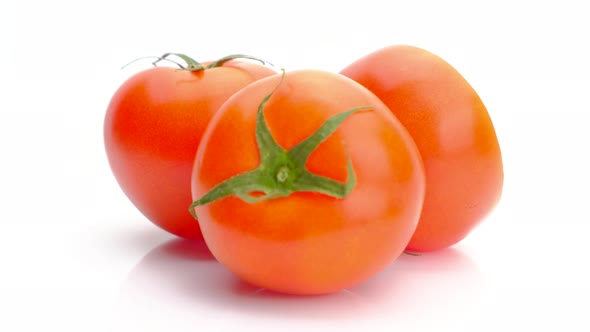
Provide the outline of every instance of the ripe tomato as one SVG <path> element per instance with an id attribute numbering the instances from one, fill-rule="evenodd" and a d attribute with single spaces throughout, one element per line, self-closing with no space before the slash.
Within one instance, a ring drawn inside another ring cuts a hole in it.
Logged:
<path id="1" fill-rule="evenodd" d="M 421 218 L 417 229 L 408 246 L 408 251 L 430 251 L 448 247 L 462 240 L 499 202 L 503 185 L 503 166 L 501 152 L 492 121 L 480 97 L 459 72 L 441 58 L 425 50 L 414 47 L 401 45 L 387 47 L 361 58 L 340 72 L 355 80 L 373 92 L 384 102 L 407 129 L 416 143 L 423 159 L 426 172 L 426 194 Z"/>
<path id="2" fill-rule="evenodd" d="M 202 238 L 198 224 L 186 210 L 192 202 L 190 184 L 192 166 L 199 142 L 208 122 L 222 103 L 235 92 L 258 79 L 275 74 L 274 70 L 258 64 L 236 60 L 223 63 L 218 67 L 192 71 L 168 67 L 156 67 L 141 72 L 131 77 L 117 90 L 108 106 L 104 123 L 104 144 L 112 171 L 121 188 L 133 204 L 151 221 L 166 231 L 185 238 Z"/>
<path id="3" fill-rule="evenodd" d="M 295 294 L 315 294 L 333 292 L 359 283 L 377 273 L 402 253 L 415 229 L 421 209 L 424 192 L 424 173 L 418 150 L 408 133 L 377 97 L 357 83 L 341 75 L 321 71 L 301 70 L 266 78 L 247 86 L 229 99 L 218 111 L 204 135 L 194 165 L 192 181 L 193 204 L 207 245 L 218 261 L 244 280 L 258 286 L 280 292 Z"/>

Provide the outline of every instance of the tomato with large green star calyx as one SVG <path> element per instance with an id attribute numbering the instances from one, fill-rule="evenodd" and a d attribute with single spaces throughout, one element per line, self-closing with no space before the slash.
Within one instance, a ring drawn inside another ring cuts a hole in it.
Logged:
<path id="1" fill-rule="evenodd" d="M 424 195 L 424 169 L 418 151 L 411 137 L 386 106 L 372 93 L 357 83 L 341 75 L 317 70 L 300 70 L 272 76 L 249 85 L 228 99 L 211 121 L 202 139 L 193 169 L 192 182 L 193 203 L 190 208 L 198 218 L 205 241 L 217 260 L 245 281 L 266 289 L 291 294 L 319 294 L 332 292 L 361 283 L 376 274 L 392 262 L 403 252 L 418 222 Z"/>

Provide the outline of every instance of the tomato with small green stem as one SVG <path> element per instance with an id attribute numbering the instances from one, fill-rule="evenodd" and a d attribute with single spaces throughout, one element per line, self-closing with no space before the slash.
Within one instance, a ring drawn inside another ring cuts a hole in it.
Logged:
<path id="1" fill-rule="evenodd" d="M 164 60 L 171 60 L 170 56 L 175 55 L 187 63 L 183 66 L 176 62 L 181 68 L 165 66 L 156 67 L 137 73 L 122 84 L 114 94 L 108 106 L 104 122 L 104 144 L 109 163 L 116 180 L 126 195 L 142 214 L 156 225 L 171 233 L 184 238 L 202 238 L 198 224 L 187 211 L 187 207 L 192 202 L 190 184 L 192 166 L 202 134 L 213 115 L 225 100 L 238 90 L 259 79 L 276 74 L 274 70 L 262 64 L 238 60 L 242 58 L 253 59 L 249 56 L 241 55 L 228 56 L 205 66 L 182 54 L 166 54 L 156 60 L 154 64 Z"/>
<path id="2" fill-rule="evenodd" d="M 418 150 L 408 133 L 387 108 L 375 95 L 357 83 L 341 75 L 315 70 L 300 70 L 259 80 L 236 93 L 223 105 L 211 121 L 203 137 L 194 165 L 192 180 L 193 205 L 189 208 L 198 218 L 205 241 L 216 259 L 246 282 L 271 290 L 291 294 L 318 294 L 332 292 L 358 284 L 379 272 L 402 253 L 415 229 L 422 205 L 424 193 L 424 172 Z"/>
<path id="3" fill-rule="evenodd" d="M 460 73 L 443 59 L 423 49 L 405 45 L 398 45 L 383 48 L 357 60 L 341 71 L 342 74 L 355 80 L 373 92 L 385 103 L 411 134 L 420 151 L 426 171 L 426 194 L 421 218 L 417 229 L 408 246 L 408 250 L 426 252 L 448 247 L 462 240 L 490 213 L 500 200 L 504 175 L 501 151 L 492 121 L 484 104 L 474 89 Z"/>

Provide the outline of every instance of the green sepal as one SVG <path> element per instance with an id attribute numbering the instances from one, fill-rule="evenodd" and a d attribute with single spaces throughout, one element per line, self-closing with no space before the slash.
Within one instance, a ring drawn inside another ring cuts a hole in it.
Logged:
<path id="1" fill-rule="evenodd" d="M 318 146 L 334 133 L 343 122 L 354 113 L 364 110 L 370 110 L 371 106 L 358 107 L 335 115 L 327 119 L 314 133 L 291 149 L 286 151 L 276 142 L 269 129 L 264 114 L 264 107 L 273 94 L 274 90 L 261 101 L 258 107 L 256 125 L 256 138 L 261 163 L 256 169 L 232 177 L 218 184 L 203 196 L 191 204 L 189 210 L 196 220 L 195 207 L 207 204 L 228 196 L 234 195 L 244 201 L 252 204 L 272 199 L 288 196 L 295 192 L 315 192 L 341 199 L 347 197 L 352 191 L 356 184 L 356 176 L 351 158 L 347 152 L 347 181 L 343 183 L 309 172 L 306 166 L 309 157 Z"/>
<path id="2" fill-rule="evenodd" d="M 163 60 L 166 60 L 176 64 L 182 69 L 190 71 L 198 71 L 203 70 L 206 68 L 204 66 L 195 60 L 188 56 L 184 54 L 180 53 L 166 53 L 160 57 L 155 61 L 154 60 L 153 65 L 155 65 L 159 62 Z M 180 64 L 169 59 L 167 58 L 171 56 L 173 55 L 183 60 L 186 64 L 186 66 L 184 66 Z"/>
<path id="3" fill-rule="evenodd" d="M 257 61 L 264 65 L 268 64 L 272 66 L 273 65 L 269 62 L 253 56 L 242 54 L 232 54 L 234 55 L 229 55 L 222 58 L 208 65 L 207 68 L 208 69 L 219 67 L 223 66 L 224 63 L 235 59 L 247 59 Z"/>

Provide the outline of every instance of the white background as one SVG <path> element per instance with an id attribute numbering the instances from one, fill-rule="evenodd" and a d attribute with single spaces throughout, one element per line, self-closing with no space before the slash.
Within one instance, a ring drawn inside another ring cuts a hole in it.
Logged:
<path id="1" fill-rule="evenodd" d="M 160 1 L 7 1 L 0 3 L 0 261 L 0 331 L 274 331 L 279 330 L 304 331 L 460 331 L 547 330 L 589 331 L 590 288 L 588 267 L 590 136 L 588 126 L 590 64 L 588 11 L 583 1 L 464 1 L 291 1 Z M 135 58 L 172 51 L 186 53 L 204 61 L 235 53 L 254 54 L 286 69 L 313 68 L 337 71 L 359 57 L 387 45 L 404 43 L 426 48 L 450 62 L 471 82 L 487 105 L 495 125 L 504 156 L 506 178 L 502 201 L 492 215 L 465 240 L 451 249 L 419 257 L 403 256 L 379 275 L 356 288 L 329 296 L 298 298 L 260 292 L 234 278 L 200 246 L 179 241 L 150 224 L 125 198 L 110 172 L 102 144 L 102 122 L 108 101 L 120 83 L 134 72 L 150 66 L 148 61 L 120 70 L 122 65 Z"/>

